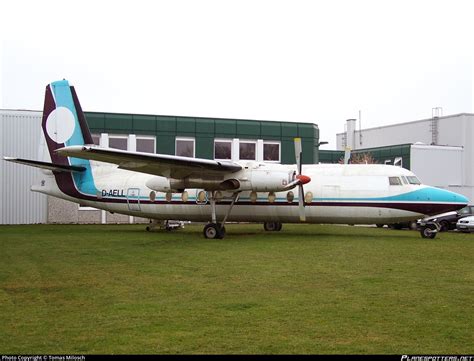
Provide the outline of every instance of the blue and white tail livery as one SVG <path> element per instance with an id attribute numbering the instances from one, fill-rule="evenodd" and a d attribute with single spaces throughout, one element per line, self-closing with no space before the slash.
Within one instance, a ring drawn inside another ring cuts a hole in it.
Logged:
<path id="1" fill-rule="evenodd" d="M 413 173 L 403 168 L 385 165 L 346 165 L 332 164 L 304 165 L 299 162 L 301 158 L 299 139 L 295 139 L 297 165 L 285 165 L 254 162 L 226 162 L 169 155 L 132 152 L 94 146 L 86 120 L 74 88 L 65 80 L 50 83 L 46 88 L 42 127 L 51 162 L 9 158 L 5 160 L 42 168 L 45 180 L 31 189 L 84 205 L 115 212 L 158 220 L 183 220 L 209 222 L 204 228 L 204 236 L 208 238 L 222 238 L 225 234 L 225 221 L 263 222 L 266 229 L 279 230 L 282 223 L 297 223 L 303 221 L 309 223 L 386 224 L 415 220 L 426 216 L 459 209 L 468 204 L 468 199 L 459 194 L 421 184 Z M 432 236 L 436 235 L 436 227 L 431 227 L 421 235 Z"/>

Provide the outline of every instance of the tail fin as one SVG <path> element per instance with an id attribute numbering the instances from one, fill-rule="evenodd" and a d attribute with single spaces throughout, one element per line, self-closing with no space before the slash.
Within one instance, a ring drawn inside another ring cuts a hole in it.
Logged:
<path id="1" fill-rule="evenodd" d="M 64 194 L 77 199 L 90 200 L 97 200 L 100 193 L 95 185 L 91 165 L 89 160 L 59 155 L 55 150 L 68 146 L 75 146 L 94 143 L 89 130 L 76 93 L 74 89 L 66 80 L 51 83 L 46 88 L 45 99 L 42 122 L 42 129 L 50 157 L 52 162 L 38 161 L 8 157 L 4 157 L 4 160 L 22 164 L 52 171 L 58 188 Z M 33 189 L 44 193 L 53 194 L 41 187 Z"/>
<path id="2" fill-rule="evenodd" d="M 46 88 L 42 122 L 42 128 L 51 158 L 53 163 L 63 165 L 69 165 L 68 158 L 60 156 L 54 151 L 65 146 L 92 144 L 93 141 L 76 93 L 74 87 L 70 86 L 67 80 L 50 83 Z M 84 163 L 78 159 L 70 158 L 71 165 L 81 165 L 73 163 Z"/>
<path id="3" fill-rule="evenodd" d="M 56 166 L 61 166 L 65 169 L 69 169 L 71 172 L 54 172 L 56 183 L 62 192 L 76 198 L 91 199 L 97 195 L 98 191 L 95 185 L 90 162 L 87 160 L 71 157 L 65 157 L 58 154 L 55 150 L 68 146 L 93 144 L 92 137 L 88 127 L 74 87 L 70 86 L 67 80 L 61 80 L 49 84 L 46 88 L 42 122 L 42 129 L 52 163 Z"/>

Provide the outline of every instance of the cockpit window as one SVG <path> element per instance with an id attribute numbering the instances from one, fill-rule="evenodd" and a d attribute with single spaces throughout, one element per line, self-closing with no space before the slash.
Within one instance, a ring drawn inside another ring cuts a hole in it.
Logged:
<path id="1" fill-rule="evenodd" d="M 402 185 L 402 183 L 399 177 L 389 177 L 389 184 L 392 185 Z"/>
<path id="2" fill-rule="evenodd" d="M 410 184 L 418 185 L 422 184 L 421 183 L 416 176 L 407 176 L 407 179 Z"/>
<path id="3" fill-rule="evenodd" d="M 407 178 L 405 176 L 401 176 L 403 183 L 404 184 L 409 184 Z"/>

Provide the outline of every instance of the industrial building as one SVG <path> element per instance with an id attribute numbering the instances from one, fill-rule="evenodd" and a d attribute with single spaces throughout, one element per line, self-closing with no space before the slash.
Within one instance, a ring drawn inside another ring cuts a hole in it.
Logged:
<path id="1" fill-rule="evenodd" d="M 303 163 L 310 164 L 319 162 L 319 130 L 317 124 L 233 119 L 204 118 L 152 115 L 122 114 L 95 112 L 84 112 L 95 144 L 102 146 L 126 150 L 195 157 L 208 159 L 249 160 L 287 164 L 295 164 L 294 137 L 302 137 Z M 148 221 L 123 215 L 114 214 L 88 207 L 80 207 L 76 204 L 29 191 L 31 185 L 38 182 L 39 173 L 37 169 L 1 161 L 0 224 L 57 223 L 112 223 Z M 42 112 L 0 110 L 1 120 L 1 155 L 32 159 L 41 159 L 38 150 L 40 141 Z"/>

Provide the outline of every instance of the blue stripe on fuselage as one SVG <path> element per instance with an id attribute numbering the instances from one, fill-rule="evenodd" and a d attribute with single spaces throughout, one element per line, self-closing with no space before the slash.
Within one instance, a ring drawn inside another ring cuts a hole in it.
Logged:
<path id="1" fill-rule="evenodd" d="M 445 190 L 433 187 L 423 187 L 423 188 L 413 191 L 393 196 L 369 198 L 323 198 L 317 199 L 323 201 L 368 201 L 401 202 L 431 202 L 454 203 L 463 203 L 467 204 L 470 202 L 467 198 L 460 194 Z"/>

